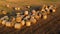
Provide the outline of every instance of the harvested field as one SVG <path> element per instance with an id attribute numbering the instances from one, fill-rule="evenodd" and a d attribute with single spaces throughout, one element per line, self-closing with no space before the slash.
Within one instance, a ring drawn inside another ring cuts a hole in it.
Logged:
<path id="1" fill-rule="evenodd" d="M 29 27 L 24 26 L 22 29 L 18 30 L 17 30 L 13 28 L 9 28 L 4 26 L 0 24 L 0 34 L 60 34 L 60 2 L 58 1 L 57 2 L 53 2 L 49 3 L 52 4 L 56 5 L 57 9 L 58 10 L 54 13 L 50 13 L 52 14 L 48 15 L 48 18 L 46 20 L 42 19 L 39 19 L 37 22 L 37 24 L 32 25 Z M 40 7 L 40 2 L 39 2 L 35 0 L 36 1 L 32 0 L 32 1 L 29 0 L 29 2 L 25 0 L 26 1 L 19 0 L 19 1 L 12 0 L 14 1 L 10 0 L 6 0 L 6 3 L 5 1 L 5 0 L 0 0 L 1 4 L 4 6 L 6 4 L 7 4 L 7 1 L 9 5 L 10 4 L 13 8 L 14 5 L 16 6 L 17 4 L 17 8 L 19 6 L 20 7 L 26 5 L 26 4 L 29 5 L 33 5 L 34 4 L 35 5 L 39 5 Z M 6 7 L 2 7 L 1 5 L 0 8 L 1 9 L 5 8 L 3 9 L 5 10 L 10 11 L 11 10 L 12 12 L 12 9 L 8 10 L 10 9 L 7 10 L 7 8 Z M 41 2 L 41 6 L 42 4 L 46 4 L 48 5 L 50 4 L 45 1 L 43 1 L 44 3 Z M 20 3 L 24 3 L 24 5 L 22 4 L 21 5 L 18 3 L 16 2 L 19 2 L 20 1 L 22 2 Z M 9 2 L 11 2 L 13 5 L 12 6 Z M 23 2 L 27 2 L 28 3 L 25 3 Z M 12 2 L 13 2 L 15 3 L 13 4 Z M 3 4 L 4 2 L 5 4 Z M 34 2 L 33 3 L 33 1 L 34 1 Z M 37 3 L 34 3 L 35 2 Z M 23 7 L 23 8 L 24 8 L 25 7 Z M 0 15 L 0 17 L 1 17 L 1 16 Z M 30 4 L 30 3 L 31 3 L 31 4 Z"/>

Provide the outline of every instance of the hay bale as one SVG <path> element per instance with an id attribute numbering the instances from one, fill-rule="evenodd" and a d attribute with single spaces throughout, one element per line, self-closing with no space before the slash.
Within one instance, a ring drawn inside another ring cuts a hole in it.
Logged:
<path id="1" fill-rule="evenodd" d="M 19 9 L 15 7 L 15 10 L 17 10 Z"/>
<path id="2" fill-rule="evenodd" d="M 20 10 L 20 8 L 19 7 L 15 7 L 15 10 Z"/>
<path id="3" fill-rule="evenodd" d="M 2 25 L 5 25 L 6 24 L 6 20 L 3 20 L 2 23 Z"/>
<path id="4" fill-rule="evenodd" d="M 5 6 L 9 8 L 11 6 L 8 4 Z"/>
<path id="5" fill-rule="evenodd" d="M 18 10 L 20 10 L 19 6 L 17 9 Z"/>
<path id="6" fill-rule="evenodd" d="M 39 20 L 40 16 L 36 15 L 34 16 L 36 20 Z"/>
<path id="7" fill-rule="evenodd" d="M 16 20 L 16 22 L 21 22 L 22 18 L 20 14 L 21 13 L 17 13 Z"/>
<path id="8" fill-rule="evenodd" d="M 24 14 L 25 16 L 28 15 L 28 11 L 25 11 Z"/>
<path id="9" fill-rule="evenodd" d="M 30 15 L 26 16 L 22 19 L 26 20 L 29 20 L 30 19 Z"/>
<path id="10" fill-rule="evenodd" d="M 37 20 L 32 16 L 30 19 L 31 23 L 36 24 Z"/>
<path id="11" fill-rule="evenodd" d="M 36 14 L 36 11 L 34 10 L 32 10 L 32 14 Z"/>
<path id="12" fill-rule="evenodd" d="M 7 13 L 8 12 L 3 10 L 2 13 L 2 14 L 6 15 Z"/>
<path id="13" fill-rule="evenodd" d="M 46 20 L 47 19 L 47 15 L 43 15 L 43 19 Z"/>
<path id="14" fill-rule="evenodd" d="M 19 23 L 15 23 L 14 28 L 17 29 L 21 29 L 22 27 L 23 26 Z"/>
<path id="15" fill-rule="evenodd" d="M 56 12 L 56 9 L 53 9 L 53 12 Z"/>
<path id="16" fill-rule="evenodd" d="M 16 20 L 14 19 L 16 18 L 12 17 L 12 22 Z"/>
<path id="17" fill-rule="evenodd" d="M 16 17 L 16 22 L 21 22 L 22 18 L 20 17 Z"/>
<path id="18" fill-rule="evenodd" d="M 31 22 L 30 21 L 26 21 L 26 25 L 27 27 L 31 26 Z"/>
<path id="19" fill-rule="evenodd" d="M 28 5 L 26 8 L 30 8 L 31 6 Z"/>
<path id="20" fill-rule="evenodd" d="M 11 22 L 6 22 L 6 27 L 12 27 L 12 26 Z"/>
<path id="21" fill-rule="evenodd" d="M 25 21 L 23 19 L 21 22 L 22 26 L 26 25 L 25 24 Z"/>

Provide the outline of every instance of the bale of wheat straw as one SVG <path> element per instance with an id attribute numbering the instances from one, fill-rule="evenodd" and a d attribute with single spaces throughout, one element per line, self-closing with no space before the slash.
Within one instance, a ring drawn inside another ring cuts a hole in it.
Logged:
<path id="1" fill-rule="evenodd" d="M 22 26 L 26 25 L 25 24 L 25 21 L 23 19 L 21 22 Z"/>
<path id="2" fill-rule="evenodd" d="M 31 16 L 30 21 L 32 22 L 30 23 L 36 24 L 37 20 L 33 17 L 35 16 Z"/>
<path id="3" fill-rule="evenodd" d="M 28 11 L 25 11 L 24 14 L 25 16 L 28 15 Z"/>
<path id="4" fill-rule="evenodd" d="M 5 20 L 3 20 L 2 23 L 2 25 L 5 25 L 7 21 Z"/>
<path id="5" fill-rule="evenodd" d="M 21 29 L 22 27 L 21 23 L 15 23 L 14 28 L 17 29 Z"/>
<path id="6" fill-rule="evenodd" d="M 12 27 L 12 26 L 11 22 L 6 22 L 6 27 Z"/>
<path id="7" fill-rule="evenodd" d="M 30 21 L 26 21 L 26 25 L 27 27 L 31 26 L 31 22 Z"/>

